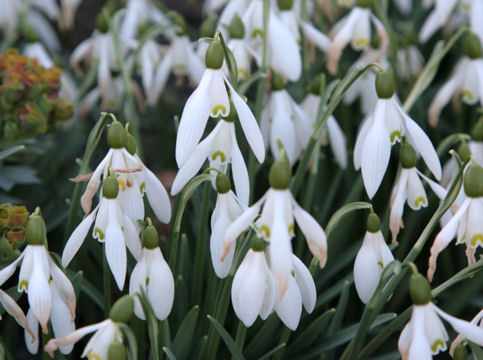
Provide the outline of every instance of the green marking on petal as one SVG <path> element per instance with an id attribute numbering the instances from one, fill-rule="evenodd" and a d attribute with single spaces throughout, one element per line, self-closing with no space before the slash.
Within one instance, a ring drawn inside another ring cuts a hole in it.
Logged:
<path id="1" fill-rule="evenodd" d="M 185 64 L 175 64 L 173 67 L 174 70 L 179 72 L 183 72 L 187 71 L 187 68 Z"/>
<path id="2" fill-rule="evenodd" d="M 238 77 L 243 78 L 247 78 L 249 74 L 248 73 L 247 69 L 243 68 L 238 68 Z"/>
<path id="3" fill-rule="evenodd" d="M 470 241 L 470 245 L 473 247 L 476 247 L 478 244 L 483 246 L 483 234 L 479 233 L 473 236 Z"/>
<path id="4" fill-rule="evenodd" d="M 400 140 L 401 138 L 401 134 L 399 130 L 397 130 L 393 131 L 390 135 L 390 139 L 392 144 L 393 143 L 397 140 Z"/>
<path id="5" fill-rule="evenodd" d="M 293 223 L 288 226 L 288 230 L 289 234 L 293 234 L 294 230 L 294 225 Z"/>
<path id="6" fill-rule="evenodd" d="M 88 360 L 102 360 L 100 356 L 97 354 L 91 351 L 89 351 L 88 354 Z"/>
<path id="7" fill-rule="evenodd" d="M 150 279 L 149 277 L 146 277 L 145 286 L 147 287 L 149 283 Z"/>
<path id="8" fill-rule="evenodd" d="M 252 38 L 256 38 L 258 36 L 261 38 L 263 38 L 263 33 L 264 35 L 263 29 L 254 29 L 251 34 Z"/>
<path id="9" fill-rule="evenodd" d="M 431 350 L 433 354 L 438 353 L 440 348 L 441 351 L 442 349 L 443 351 L 446 347 L 445 342 L 441 339 L 437 339 L 431 346 Z"/>
<path id="10" fill-rule="evenodd" d="M 212 115 L 216 116 L 214 117 L 218 116 L 219 113 L 227 113 L 226 107 L 225 106 L 221 104 L 217 104 L 212 110 Z"/>
<path id="11" fill-rule="evenodd" d="M 226 156 L 223 152 L 219 151 L 217 151 L 213 153 L 211 158 L 213 159 L 211 160 L 216 160 L 217 156 L 218 158 L 219 156 L 222 163 L 226 162 Z"/>
<path id="12" fill-rule="evenodd" d="M 423 197 L 422 196 L 418 197 L 414 202 L 414 206 L 417 208 L 421 208 L 419 207 L 424 206 L 428 205 L 426 203 L 426 199 Z"/>
<path id="13" fill-rule="evenodd" d="M 22 279 L 18 287 L 20 291 L 24 291 L 23 290 L 27 291 L 28 287 L 28 281 L 24 279 Z"/>
<path id="14" fill-rule="evenodd" d="M 293 270 L 291 270 L 291 274 L 295 279 L 295 271 Z"/>
<path id="15" fill-rule="evenodd" d="M 259 230 L 259 232 L 260 234 L 264 232 L 265 234 L 264 238 L 269 239 L 270 237 L 270 230 L 267 225 L 262 224 Z"/>
<path id="16" fill-rule="evenodd" d="M 458 236 L 456 242 L 457 245 L 461 243 L 465 242 L 466 237 L 465 234 L 462 238 L 458 238 Z"/>
<path id="17" fill-rule="evenodd" d="M 360 48 L 367 48 L 369 43 L 367 38 L 360 38 L 355 41 L 355 47 Z"/>
<path id="18" fill-rule="evenodd" d="M 462 97 L 468 101 L 472 102 L 474 100 L 474 96 L 473 93 L 468 90 L 464 90 L 463 92 L 462 90 Z"/>
<path id="19" fill-rule="evenodd" d="M 94 233 L 95 237 L 96 237 L 100 240 L 104 240 L 105 236 L 105 235 L 102 230 L 97 227 L 96 227 L 94 231 Z"/>
<path id="20" fill-rule="evenodd" d="M 377 264 L 381 267 L 379 268 L 384 269 L 384 266 L 382 262 L 380 261 L 377 262 Z"/>
<path id="21" fill-rule="evenodd" d="M 144 194 L 145 188 L 145 182 L 142 182 L 139 187 L 139 188 L 142 194 L 143 192 Z"/>

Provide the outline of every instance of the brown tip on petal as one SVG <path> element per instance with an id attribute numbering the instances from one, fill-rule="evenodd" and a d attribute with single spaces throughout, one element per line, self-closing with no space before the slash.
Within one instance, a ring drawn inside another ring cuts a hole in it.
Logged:
<path id="1" fill-rule="evenodd" d="M 458 335 L 451 344 L 450 346 L 449 353 L 452 357 L 454 355 L 454 351 L 456 347 L 460 344 L 463 339 L 462 335 Z"/>
<path id="2" fill-rule="evenodd" d="M 431 253 L 431 255 L 429 259 L 428 269 L 427 273 L 427 277 L 429 282 L 432 282 L 433 278 L 436 268 L 436 263 L 439 252 L 435 254 L 434 255 L 432 250 Z M 433 250 L 433 249 L 434 248 L 430 249 Z"/>
<path id="3" fill-rule="evenodd" d="M 73 178 L 69 178 L 70 181 L 73 182 L 77 183 L 78 182 L 86 181 L 90 179 L 92 175 L 92 173 L 88 173 L 90 174 L 85 174 L 79 175 Z"/>
<path id="4" fill-rule="evenodd" d="M 41 324 L 42 330 L 42 331 L 44 334 L 48 334 L 49 332 L 47 324 Z"/>
<path id="5" fill-rule="evenodd" d="M 224 243 L 223 246 L 222 252 L 220 257 L 220 261 L 223 262 L 227 255 L 230 249 L 230 245 L 226 243 Z"/>
<path id="6" fill-rule="evenodd" d="M 279 290 L 279 300 L 282 300 L 283 296 L 284 296 L 286 291 L 288 287 L 288 279 L 285 277 L 281 277 L 283 278 L 278 277 L 277 282 L 278 280 Z"/>
<path id="7" fill-rule="evenodd" d="M 45 344 L 44 351 L 46 352 L 50 355 L 49 356 L 53 358 L 54 356 L 54 354 L 57 349 L 58 348 L 56 344 L 55 339 L 50 339 L 46 345 Z"/>
<path id="8" fill-rule="evenodd" d="M 468 264 L 468 266 L 474 265 L 476 263 L 475 252 L 476 254 L 476 249 L 472 248 L 471 247 L 467 245 L 467 246 L 465 253 L 467 258 Z"/>

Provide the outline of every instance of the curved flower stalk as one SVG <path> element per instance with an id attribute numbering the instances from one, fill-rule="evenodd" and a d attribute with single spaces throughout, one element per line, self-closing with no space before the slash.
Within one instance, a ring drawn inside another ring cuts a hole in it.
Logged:
<path id="1" fill-rule="evenodd" d="M 291 32 L 280 19 L 271 6 L 269 10 L 267 36 L 268 48 L 267 56 L 268 66 L 283 76 L 291 81 L 296 81 L 300 78 L 302 71 L 302 65 L 301 56 L 297 42 Z M 254 51 L 254 56 L 257 63 L 260 67 L 262 61 L 263 47 L 263 0 L 252 0 L 242 18 L 245 25 L 246 33 L 246 40 L 248 44 Z"/>
<path id="2" fill-rule="evenodd" d="M 483 168 L 476 163 L 472 162 L 468 167 L 464 176 L 464 190 L 467 197 L 456 212 L 437 235 L 431 248 L 428 270 L 428 278 L 431 282 L 435 271 L 437 258 L 440 252 L 444 250 L 456 236 L 456 245 L 465 243 L 467 247 L 467 254 L 470 265 L 474 260 L 474 250 L 479 246 L 483 246 L 483 224 L 481 220 L 483 213 L 483 194 L 481 184 L 481 180 L 483 177 Z"/>
<path id="3" fill-rule="evenodd" d="M 129 287 L 130 294 L 139 293 L 141 288 L 145 291 L 154 311 L 155 316 L 160 320 L 166 319 L 171 311 L 174 298 L 174 281 L 172 273 L 162 254 L 158 244 L 159 240 L 156 228 L 151 224 L 151 220 L 147 218 L 148 226 L 144 229 L 142 238 L 143 248 L 141 257 L 132 271 Z M 141 319 L 146 319 L 141 303 L 136 296 L 134 299 L 134 313 Z"/>
<path id="4" fill-rule="evenodd" d="M 95 332 L 85 347 L 81 355 L 82 358 L 87 357 L 91 359 L 107 360 L 112 357 L 122 359 L 121 353 L 126 358 L 126 349 L 123 343 L 123 335 L 119 323 L 127 323 L 133 315 L 134 302 L 131 296 L 125 295 L 116 301 L 112 307 L 108 318 L 101 322 L 83 327 L 69 333 L 61 337 L 57 337 L 49 340 L 43 350 L 53 357 L 56 350 L 63 347 L 71 347 L 89 333 Z"/>
<path id="5" fill-rule="evenodd" d="M 347 168 L 347 150 L 345 137 L 341 129 L 334 116 L 330 115 L 321 131 L 320 137 L 322 145 L 330 145 L 333 154 L 337 162 L 342 169 Z M 313 127 L 317 120 L 317 113 L 321 102 L 320 93 L 320 77 L 318 76 L 314 81 L 309 92 L 300 105 L 301 109 L 306 113 L 310 120 Z"/>
<path id="6" fill-rule="evenodd" d="M 267 97 L 267 101 L 262 113 L 261 129 L 266 146 L 270 145 L 271 151 L 274 157 L 278 158 L 280 154 L 277 142 L 278 138 L 285 149 L 289 160 L 292 166 L 296 162 L 302 152 L 306 147 L 309 141 L 313 128 L 313 124 L 311 120 L 301 107 L 292 99 L 288 92 L 284 89 L 285 85 L 283 79 L 279 74 L 272 72 L 272 90 Z"/>
<path id="7" fill-rule="evenodd" d="M 365 305 L 369 302 L 377 288 L 383 271 L 386 266 L 394 260 L 394 256 L 386 243 L 380 228 L 380 218 L 372 211 L 367 220 L 367 231 L 364 237 L 363 243 L 356 257 L 354 264 L 354 283 L 359 297 Z"/>
<path id="8" fill-rule="evenodd" d="M 445 198 L 447 191 L 441 186 L 427 177 L 416 169 L 417 155 L 412 146 L 407 143 L 401 145 L 400 160 L 402 168 L 394 185 L 392 193 L 390 219 L 390 228 L 392 235 L 392 243 L 397 246 L 397 236 L 401 227 L 403 227 L 403 223 L 402 219 L 404 208 L 404 203 L 407 202 L 408 206 L 414 210 L 418 210 L 428 205 L 428 200 L 421 179 L 425 180 L 437 196 L 442 200 Z"/>
<path id="9" fill-rule="evenodd" d="M 167 50 L 165 50 L 161 61 L 155 70 L 152 89 L 149 91 L 147 99 L 148 104 L 153 105 L 157 102 L 165 87 L 171 73 L 179 78 L 187 76 L 192 84 L 199 84 L 202 78 L 204 67 L 201 60 L 194 49 L 195 44 L 192 44 L 187 34 L 187 26 L 185 20 L 178 14 L 176 13 L 171 17 L 176 27 L 175 31 L 172 35 L 171 42 Z"/>
<path id="10" fill-rule="evenodd" d="M 288 187 L 290 180 L 290 165 L 286 156 L 283 151 L 281 157 L 276 160 L 270 171 L 270 183 L 271 187 L 261 199 L 242 213 L 226 230 L 221 260 L 227 255 L 232 245 L 240 234 L 251 225 L 255 218 L 261 214 L 255 226 L 258 236 L 266 240 L 269 244 L 270 267 L 275 278 L 280 300 L 281 300 L 289 287 L 291 272 L 294 268 L 292 254 L 291 239 L 294 235 L 294 217 L 305 236 L 311 252 L 319 262 L 320 268 L 325 265 L 327 258 L 327 241 L 324 231 L 312 216 L 297 204 Z"/>
<path id="11" fill-rule="evenodd" d="M 162 184 L 156 176 L 145 166 L 137 155 L 137 145 L 135 140 L 132 135 L 127 132 L 117 120 L 110 125 L 108 132 L 108 142 L 110 149 L 104 158 L 99 164 L 90 177 L 85 191 L 81 198 L 81 204 L 85 213 L 89 214 L 92 204 L 92 200 L 97 192 L 101 182 L 101 178 L 106 179 L 109 169 L 114 170 L 120 189 L 118 200 L 122 210 L 134 224 L 139 220 L 144 219 L 144 209 L 143 194 L 145 193 L 152 209 L 159 220 L 165 223 L 169 223 L 171 216 L 171 206 L 167 192 Z"/>
<path id="12" fill-rule="evenodd" d="M 465 39 L 464 45 L 465 55 L 463 59 L 459 60 L 451 77 L 440 89 L 433 100 L 428 111 L 428 117 L 430 125 L 436 127 L 441 110 L 446 106 L 452 97 L 461 94 L 463 101 L 469 105 L 473 105 L 479 102 L 483 104 L 483 54 L 481 42 L 475 34 L 469 34 Z"/>
<path id="13" fill-rule="evenodd" d="M 218 193 L 215 208 L 211 217 L 211 225 L 210 248 L 211 256 L 214 269 L 216 275 L 221 278 L 225 278 L 228 274 L 231 268 L 235 252 L 235 244 L 233 243 L 227 253 L 223 260 L 221 260 L 223 245 L 223 240 L 227 229 L 243 211 L 246 207 L 246 203 L 240 203 L 238 199 L 231 189 L 231 184 L 229 178 L 223 174 L 218 174 L 216 178 L 216 188 Z"/>
<path id="14" fill-rule="evenodd" d="M 398 347 L 403 360 L 431 360 L 433 355 L 437 355 L 441 351 L 445 351 L 447 347 L 448 334 L 440 318 L 446 320 L 453 328 L 457 332 L 461 334 L 469 340 L 481 346 L 483 345 L 483 329 L 474 324 L 454 317 L 444 312 L 431 302 L 431 289 L 429 283 L 421 274 L 417 273 L 412 275 L 410 279 L 410 292 L 412 300 L 414 304 L 411 320 L 404 328 L 399 338 Z"/>
<path id="15" fill-rule="evenodd" d="M 330 35 L 332 39 L 332 45 L 329 50 L 327 61 L 327 68 L 332 75 L 337 72 L 339 59 L 343 50 L 350 41 L 354 50 L 362 50 L 368 48 L 371 40 L 371 21 L 375 27 L 380 38 L 387 40 L 388 36 L 383 24 L 371 13 L 370 7 L 372 1 L 363 0 L 356 2 L 356 6 L 352 8 L 349 14 L 342 18 L 339 22 L 334 25 Z"/>
<path id="16" fill-rule="evenodd" d="M 79 249 L 93 223 L 94 223 L 92 237 L 100 242 L 105 242 L 105 252 L 107 261 L 119 289 L 123 289 L 126 273 L 127 264 L 126 245 L 134 257 L 137 261 L 141 256 L 142 250 L 138 232 L 135 225 L 123 211 L 121 208 L 118 196 L 119 190 L 119 184 L 117 179 L 112 174 L 104 179 L 102 190 L 102 196 L 98 206 L 79 224 L 69 238 L 65 246 L 62 256 L 62 264 L 66 268 Z"/>
<path id="17" fill-rule="evenodd" d="M 406 136 L 408 141 L 422 158 L 437 180 L 441 179 L 441 165 L 436 152 L 429 138 L 414 120 L 410 118 L 398 104 L 395 97 L 395 87 L 393 77 L 386 72 L 379 72 L 376 78 L 376 90 L 379 98 L 376 104 L 373 115 L 366 120 L 359 131 L 354 150 L 354 166 L 356 170 L 361 169 L 365 187 L 368 195 L 371 199 L 375 195 L 384 176 L 389 161 L 391 145 L 400 140 L 402 136 Z"/>
<path id="18" fill-rule="evenodd" d="M 265 155 L 263 140 L 255 118 L 248 106 L 223 75 L 222 66 L 224 58 L 223 48 L 219 40 L 214 40 L 206 52 L 206 69 L 199 85 L 187 101 L 181 116 L 176 143 L 176 160 L 179 167 L 183 166 L 191 157 L 204 131 L 209 117 L 228 116 L 233 105 L 235 109 L 248 142 L 259 162 L 263 162 Z M 232 102 L 230 106 L 230 97 Z"/>
<path id="19" fill-rule="evenodd" d="M 69 279 L 50 256 L 46 248 L 46 230 L 44 221 L 40 215 L 40 211 L 38 207 L 35 212 L 29 218 L 25 232 L 25 237 L 28 245 L 15 261 L 0 271 L 0 285 L 9 279 L 16 270 L 17 265 L 21 262 L 18 287 L 19 293 L 24 291 L 28 294 L 29 309 L 26 317 L 9 296 L 2 292 L 0 300 L 5 307 L 25 330 L 25 342 L 30 353 L 35 354 L 38 350 L 39 341 L 38 328 L 40 323 L 43 333 L 49 333 L 48 322 L 50 321 L 55 336 L 64 336 L 75 329 L 74 321 L 75 317 L 76 299 L 73 287 Z M 68 354 L 73 348 L 66 346 L 61 348 L 61 353 Z"/>

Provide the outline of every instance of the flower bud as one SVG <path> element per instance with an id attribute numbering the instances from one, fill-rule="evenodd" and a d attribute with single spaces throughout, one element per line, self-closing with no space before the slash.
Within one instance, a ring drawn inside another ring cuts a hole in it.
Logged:
<path id="1" fill-rule="evenodd" d="M 395 92 L 395 84 L 393 76 L 388 72 L 384 71 L 381 71 L 377 74 L 376 79 L 376 91 L 379 98 L 384 99 L 390 99 L 393 95 Z"/>
<path id="2" fill-rule="evenodd" d="M 367 230 L 368 231 L 372 233 L 377 233 L 380 231 L 380 227 L 381 223 L 380 224 L 380 219 L 376 213 L 372 212 L 371 212 L 368 217 L 366 222 L 366 226 Z"/>
<path id="3" fill-rule="evenodd" d="M 127 323 L 131 318 L 133 314 L 134 308 L 134 303 L 133 298 L 129 295 L 124 295 L 115 302 L 111 308 L 109 315 L 109 318 L 114 321 L 117 322 Z"/>
<path id="4" fill-rule="evenodd" d="M 142 236 L 142 243 L 145 248 L 149 249 L 153 249 L 157 248 L 159 244 L 159 240 L 158 233 L 155 227 L 149 221 L 148 224 L 144 230 Z"/>
<path id="5" fill-rule="evenodd" d="M 110 199 L 116 199 L 119 191 L 119 184 L 117 180 L 114 175 L 110 175 L 104 180 L 102 188 L 102 196 L 105 198 Z"/>
<path id="6" fill-rule="evenodd" d="M 372 4 L 372 0 L 356 0 L 356 6 L 362 8 L 370 8 Z"/>
<path id="7" fill-rule="evenodd" d="M 126 146 L 127 139 L 127 135 L 125 130 L 121 123 L 117 121 L 115 121 L 110 124 L 107 135 L 107 140 L 108 144 L 111 148 L 118 149 L 122 148 Z"/>
<path id="8" fill-rule="evenodd" d="M 408 169 L 415 167 L 417 160 L 417 155 L 413 147 L 408 143 L 403 143 L 401 147 L 400 154 L 400 161 L 403 168 Z"/>
<path id="9" fill-rule="evenodd" d="M 410 278 L 409 288 L 412 301 L 415 305 L 425 305 L 430 302 L 431 298 L 432 298 L 431 289 L 430 285 L 427 279 L 421 274 L 417 273 L 418 274 L 412 274 Z"/>
<path id="10" fill-rule="evenodd" d="M 127 359 L 127 354 L 126 347 L 121 343 L 116 340 L 110 344 L 108 351 L 108 360 L 123 360 Z"/>
<path id="11" fill-rule="evenodd" d="M 274 71 L 272 71 L 272 75 L 271 80 L 272 91 L 276 91 L 283 90 L 285 87 L 285 83 L 283 77 L 278 73 Z"/>
<path id="12" fill-rule="evenodd" d="M 251 249 L 256 252 L 260 252 L 264 250 L 265 248 L 265 243 L 264 239 L 255 235 L 252 239 L 251 244 Z"/>
<path id="13" fill-rule="evenodd" d="M 237 13 L 233 18 L 229 27 L 229 30 L 230 38 L 235 39 L 243 39 L 245 35 L 245 30 L 244 25 L 241 19 Z"/>
<path id="14" fill-rule="evenodd" d="M 282 155 L 277 159 L 275 161 L 271 167 L 269 175 L 269 181 L 271 188 L 279 190 L 284 190 L 288 188 L 290 183 L 291 175 L 291 169 L 290 164 L 286 156 Z"/>
<path id="15" fill-rule="evenodd" d="M 177 35 L 182 36 L 186 34 L 187 32 L 187 25 L 185 20 L 181 14 L 175 11 L 169 11 L 166 15 L 168 19 L 170 19 L 175 26 L 176 26 L 175 30 Z"/>
<path id="16" fill-rule="evenodd" d="M 225 174 L 221 173 L 217 175 L 216 180 L 216 188 L 218 193 L 223 194 L 227 193 L 230 191 L 231 187 L 231 183 L 229 179 Z"/>
<path id="17" fill-rule="evenodd" d="M 483 168 L 477 164 L 473 162 L 468 167 L 465 173 L 464 178 L 464 190 L 467 196 L 473 198 L 478 198 L 483 197 Z"/>
<path id="18" fill-rule="evenodd" d="M 200 37 L 213 37 L 214 34 L 216 30 L 216 21 L 215 17 L 211 14 L 208 14 L 204 21 L 202 23 L 200 27 Z"/>
<path id="19" fill-rule="evenodd" d="M 471 136 L 472 140 L 479 142 L 483 142 L 483 117 L 480 117 L 480 118 L 476 124 L 475 125 L 471 132 Z"/>
<path id="20" fill-rule="evenodd" d="M 482 49 L 481 42 L 479 38 L 476 34 L 472 33 L 468 33 L 465 38 L 463 44 L 463 50 L 465 54 L 466 55 L 471 59 L 477 59 L 481 57 L 482 57 Z"/>
<path id="21" fill-rule="evenodd" d="M 218 70 L 222 67 L 224 59 L 224 50 L 222 45 L 220 41 L 218 40 L 213 40 L 210 44 L 207 50 L 205 58 L 205 63 L 207 68 Z"/>
<path id="22" fill-rule="evenodd" d="M 468 353 L 466 347 L 461 343 L 455 347 L 455 349 L 453 355 L 453 359 L 456 360 L 467 360 L 468 356 Z"/>
<path id="23" fill-rule="evenodd" d="M 137 143 L 133 135 L 128 132 L 127 131 L 126 139 L 126 143 L 125 147 L 128 152 L 132 155 L 135 155 L 137 151 Z"/>
<path id="24" fill-rule="evenodd" d="M 294 0 L 277 0 L 278 8 L 283 11 L 291 10 L 293 5 Z"/>
<path id="25" fill-rule="evenodd" d="M 96 26 L 98 30 L 102 33 L 106 33 L 109 31 L 110 23 L 110 13 L 107 7 L 104 7 L 97 17 L 96 22 Z"/>
<path id="26" fill-rule="evenodd" d="M 25 239 L 29 245 L 44 245 L 46 238 L 46 226 L 44 221 L 40 213 L 36 211 L 33 215 L 31 215 L 27 223 L 25 233 Z"/>
<path id="27" fill-rule="evenodd" d="M 471 150 L 468 145 L 466 141 L 462 141 L 459 146 L 457 152 L 458 150 L 458 154 L 463 162 L 466 162 L 471 156 Z"/>

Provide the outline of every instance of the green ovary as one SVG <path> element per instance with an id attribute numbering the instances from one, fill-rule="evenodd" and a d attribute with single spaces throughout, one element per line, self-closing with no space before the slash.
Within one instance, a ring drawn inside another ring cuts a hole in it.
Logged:
<path id="1" fill-rule="evenodd" d="M 483 234 L 480 233 L 473 235 L 470 241 L 470 245 L 473 247 L 476 247 L 478 245 L 483 245 Z"/>
<path id="2" fill-rule="evenodd" d="M 437 353 L 438 351 L 438 349 L 444 350 L 446 348 L 445 343 L 442 339 L 437 339 L 431 346 L 431 350 L 433 354 Z"/>
<path id="3" fill-rule="evenodd" d="M 95 236 L 97 236 L 99 240 L 104 240 L 105 236 L 105 235 L 102 230 L 96 227 L 94 231 Z"/>
<path id="4" fill-rule="evenodd" d="M 226 162 L 226 156 L 223 152 L 219 151 L 217 151 L 213 153 L 211 157 L 213 159 L 211 160 L 216 160 L 217 157 L 220 157 L 220 161 L 223 163 Z"/>

